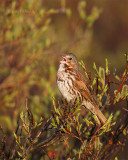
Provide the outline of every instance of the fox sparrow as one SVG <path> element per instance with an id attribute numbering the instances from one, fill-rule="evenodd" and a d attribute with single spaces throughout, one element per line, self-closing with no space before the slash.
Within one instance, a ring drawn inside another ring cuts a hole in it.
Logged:
<path id="1" fill-rule="evenodd" d="M 69 102 L 74 103 L 77 97 L 78 98 L 79 96 L 79 100 L 82 106 L 84 106 L 90 110 L 95 116 L 96 114 L 98 124 L 100 125 L 100 121 L 104 124 L 105 124 L 107 120 L 94 101 L 93 97 L 90 92 L 87 86 L 87 83 L 85 79 L 79 70 L 78 66 L 78 62 L 76 57 L 75 55 L 71 53 L 68 53 L 64 55 L 62 61 L 60 61 L 60 65 L 57 74 L 57 85 L 59 90 L 64 98 Z"/>

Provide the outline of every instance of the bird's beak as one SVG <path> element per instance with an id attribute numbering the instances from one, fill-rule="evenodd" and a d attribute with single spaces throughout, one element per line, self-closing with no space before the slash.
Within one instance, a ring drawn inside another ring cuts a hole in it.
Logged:
<path id="1" fill-rule="evenodd" d="M 59 62 L 64 64 L 65 62 L 66 64 L 66 60 L 65 56 L 60 56 L 63 58 L 62 61 Z"/>

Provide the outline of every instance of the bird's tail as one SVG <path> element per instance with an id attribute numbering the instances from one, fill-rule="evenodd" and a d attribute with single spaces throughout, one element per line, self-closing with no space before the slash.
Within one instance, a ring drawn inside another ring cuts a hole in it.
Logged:
<path id="1" fill-rule="evenodd" d="M 98 107 L 97 106 L 96 113 L 97 116 L 104 125 L 107 121 L 106 117 L 105 117 Z"/>
<path id="2" fill-rule="evenodd" d="M 87 108 L 95 115 L 96 115 L 98 124 L 100 125 L 100 121 L 103 123 L 101 124 L 105 124 L 107 121 L 106 117 L 105 117 L 98 107 L 99 106 L 95 106 L 97 105 L 90 103 L 92 102 L 87 101 L 83 101 L 82 105 L 83 105 Z"/>

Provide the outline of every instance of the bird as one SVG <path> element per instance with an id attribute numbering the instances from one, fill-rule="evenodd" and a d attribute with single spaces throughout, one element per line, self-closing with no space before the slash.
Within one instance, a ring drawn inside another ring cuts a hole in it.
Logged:
<path id="1" fill-rule="evenodd" d="M 66 101 L 73 104 L 75 103 L 76 99 L 79 99 L 81 106 L 83 106 L 89 110 L 90 111 L 95 115 L 97 120 L 97 124 L 101 126 L 101 122 L 104 125 L 107 121 L 106 117 L 103 114 L 97 105 L 93 97 L 93 96 L 88 88 L 87 80 L 86 80 L 82 74 L 79 69 L 79 66 L 77 58 L 73 53 L 66 53 L 62 56 L 62 60 L 60 62 L 59 69 L 58 67 L 56 82 L 57 82 L 57 86 L 60 92 Z"/>

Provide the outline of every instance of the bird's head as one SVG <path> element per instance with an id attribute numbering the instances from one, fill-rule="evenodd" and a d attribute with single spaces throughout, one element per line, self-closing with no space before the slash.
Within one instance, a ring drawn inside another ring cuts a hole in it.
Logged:
<path id="1" fill-rule="evenodd" d="M 77 59 L 75 55 L 71 53 L 67 53 L 63 55 L 62 58 L 63 58 L 61 62 L 60 60 L 60 63 L 65 65 L 70 68 L 74 68 L 77 69 L 78 67 L 78 63 Z"/>

